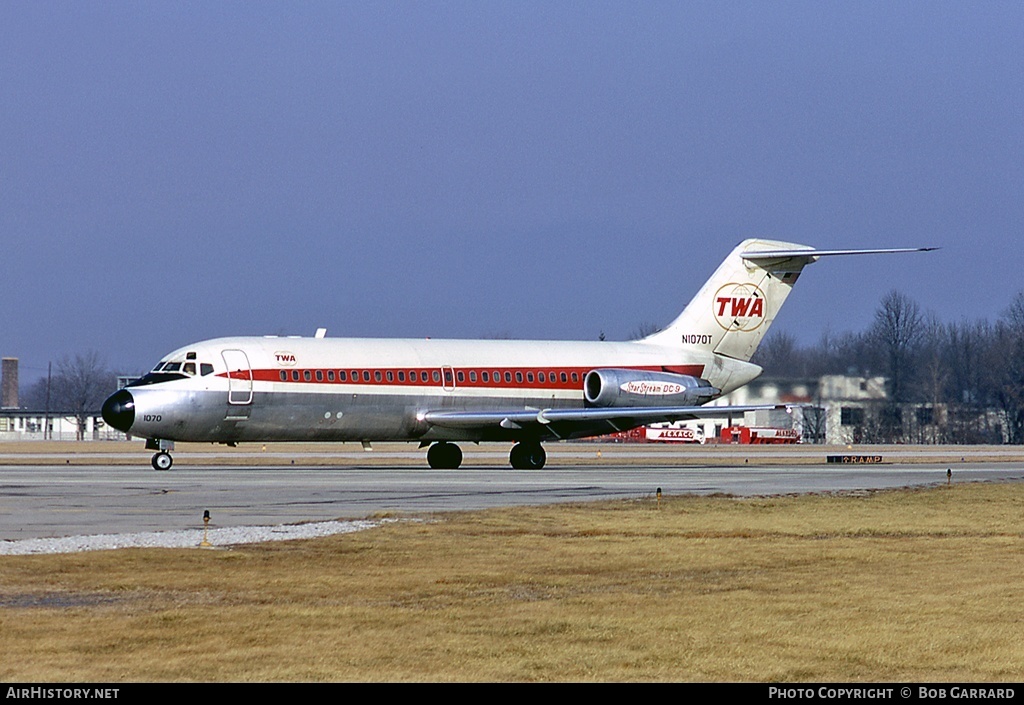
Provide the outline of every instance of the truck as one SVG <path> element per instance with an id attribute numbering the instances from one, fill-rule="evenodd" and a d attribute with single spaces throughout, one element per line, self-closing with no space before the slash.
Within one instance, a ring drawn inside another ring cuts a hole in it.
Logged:
<path id="1" fill-rule="evenodd" d="M 732 426 L 723 428 L 721 432 L 719 442 L 723 444 L 795 444 L 800 442 L 800 434 L 793 429 L 757 427 Z"/>

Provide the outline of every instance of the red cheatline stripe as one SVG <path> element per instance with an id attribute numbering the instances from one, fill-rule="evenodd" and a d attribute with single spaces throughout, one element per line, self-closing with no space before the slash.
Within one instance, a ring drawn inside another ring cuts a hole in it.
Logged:
<path id="1" fill-rule="evenodd" d="M 422 386 L 435 386 L 467 388 L 497 388 L 514 389 L 518 388 L 579 390 L 587 373 L 595 367 L 554 368 L 462 367 L 456 368 L 446 367 L 414 368 L 397 368 L 287 368 L 247 370 L 239 370 L 218 375 L 235 379 L 294 384 L 371 385 L 409 387 Z M 701 377 L 705 368 L 701 365 L 635 366 L 619 366 L 609 365 L 604 368 L 631 369 L 641 371 L 664 372 Z M 285 381 L 281 376 L 282 371 L 287 376 Z M 488 378 L 484 382 L 484 372 Z"/>

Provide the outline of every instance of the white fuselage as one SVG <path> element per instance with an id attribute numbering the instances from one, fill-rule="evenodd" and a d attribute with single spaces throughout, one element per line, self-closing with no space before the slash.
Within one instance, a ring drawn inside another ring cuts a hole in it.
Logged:
<path id="1" fill-rule="evenodd" d="M 128 388 L 134 400 L 134 419 L 129 430 L 132 435 L 169 440 L 222 442 L 296 440 L 516 440 L 525 435 L 514 428 L 442 428 L 423 422 L 423 412 L 583 408 L 583 381 L 590 370 L 613 368 L 665 372 L 701 378 L 723 393 L 747 383 L 760 373 L 758 366 L 734 360 L 694 347 L 666 347 L 638 342 L 575 342 L 553 341 L 237 337 L 204 341 L 175 351 L 162 359 L 146 383 Z M 607 432 L 606 424 L 574 429 L 569 438 Z"/>

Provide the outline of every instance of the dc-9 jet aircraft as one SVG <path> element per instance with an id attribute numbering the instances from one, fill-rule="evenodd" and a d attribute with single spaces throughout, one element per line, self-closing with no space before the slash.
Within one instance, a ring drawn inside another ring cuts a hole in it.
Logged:
<path id="1" fill-rule="evenodd" d="M 290 441 L 419 441 L 432 468 L 458 468 L 463 454 L 454 442 L 511 441 L 510 464 L 519 469 L 540 469 L 545 463 L 544 441 L 588 437 L 652 423 L 737 414 L 766 406 L 702 406 L 758 377 L 762 368 L 749 362 L 804 267 L 826 256 L 927 251 L 935 248 L 852 250 L 821 250 L 786 242 L 749 238 L 735 248 L 670 326 L 641 340 L 628 342 L 395 339 L 331 339 L 318 330 L 316 338 L 268 337 L 230 337 L 194 343 L 168 354 L 146 375 L 108 398 L 101 409 L 104 420 L 113 428 L 147 439 L 155 470 L 171 469 L 174 441 L 226 443 Z"/>

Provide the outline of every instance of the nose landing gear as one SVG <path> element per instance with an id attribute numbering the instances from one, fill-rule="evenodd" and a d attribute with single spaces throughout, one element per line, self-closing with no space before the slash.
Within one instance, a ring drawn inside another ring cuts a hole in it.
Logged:
<path id="1" fill-rule="evenodd" d="M 151 463 L 153 468 L 158 471 L 169 471 L 174 463 L 169 451 L 174 450 L 174 442 L 170 441 L 155 439 L 147 439 L 145 448 L 148 450 L 155 450 L 159 451 L 152 457 Z"/>

